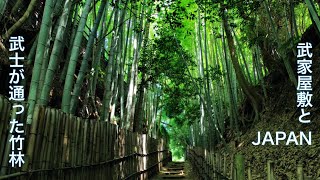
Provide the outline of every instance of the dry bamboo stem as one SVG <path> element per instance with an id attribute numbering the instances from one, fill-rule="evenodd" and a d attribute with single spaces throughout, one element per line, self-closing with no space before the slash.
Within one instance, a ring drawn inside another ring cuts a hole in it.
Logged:
<path id="1" fill-rule="evenodd" d="M 56 116 L 57 110 L 53 109 L 51 109 L 51 115 L 50 128 L 48 140 L 48 145 L 47 149 L 48 149 L 45 160 L 46 162 L 45 167 L 46 169 L 51 168 L 52 168 L 52 163 L 49 162 L 52 162 L 51 157 L 52 157 L 51 154 L 53 150 L 53 143 L 54 129 L 56 126 Z"/>
<path id="2" fill-rule="evenodd" d="M 53 139 L 53 152 L 51 156 L 52 160 L 52 167 L 58 167 L 57 159 L 56 157 L 58 154 L 58 149 L 59 135 L 61 120 L 60 121 L 61 114 L 61 110 L 58 110 L 55 118 L 56 122 L 56 128 L 54 128 Z"/>
<path id="3" fill-rule="evenodd" d="M 84 131 L 84 121 L 80 119 L 79 120 L 79 132 L 78 143 L 77 141 L 78 145 L 78 148 L 77 148 L 79 152 L 78 151 L 77 164 L 78 165 L 82 164 L 83 150 L 83 146 L 82 142 L 84 135 L 83 137 Z"/>
<path id="4" fill-rule="evenodd" d="M 39 117 L 40 112 L 44 111 L 42 110 L 43 108 L 37 105 L 36 105 L 34 110 L 33 119 L 31 126 L 31 128 L 28 143 L 27 149 L 25 157 L 25 163 L 22 168 L 22 171 L 26 171 L 30 168 L 28 167 L 32 167 L 33 159 L 33 154 L 35 147 L 36 138 L 37 134 L 37 129 Z"/>
<path id="5" fill-rule="evenodd" d="M 1 141 L 2 140 L 2 136 L 4 128 L 5 123 L 6 123 L 5 119 L 2 119 L 1 115 L 0 116 L 1 120 L 0 118 L 0 154 L 2 154 L 1 150 L 4 145 L 4 142 L 6 141 Z M 4 102 L 2 94 L 0 97 L 0 115 L 1 113 L 2 115 L 6 113 L 4 105 L 5 105 Z M 2 162 L 2 156 L 0 156 L 0 162 Z"/>
<path id="6" fill-rule="evenodd" d="M 13 135 L 9 132 L 11 131 L 8 131 L 6 132 L 7 136 L 6 136 L 7 138 L 5 142 L 5 146 L 2 162 L 1 168 L 0 175 L 4 175 L 7 174 L 8 168 L 9 155 L 11 148 L 11 142 L 10 144 L 9 140 Z M 14 119 L 16 119 L 18 121 L 16 118 L 16 109 L 14 109 L 13 108 L 11 117 L 10 121 Z M 9 125 L 9 129 L 13 128 L 12 127 L 12 125 Z"/>
<path id="7" fill-rule="evenodd" d="M 48 150 L 48 146 L 49 130 L 51 123 L 49 122 L 53 121 L 51 119 L 51 112 L 50 108 L 46 108 L 45 118 L 47 118 L 43 121 L 45 121 L 44 132 L 42 140 L 42 146 L 40 152 L 40 168 L 43 169 L 45 168 L 46 158 L 46 154 Z"/>
<path id="8" fill-rule="evenodd" d="M 46 111 L 47 111 L 43 106 L 39 114 L 38 126 L 37 131 L 37 136 L 36 140 L 35 149 L 33 150 L 39 151 L 41 149 L 42 145 L 43 135 L 45 127 L 45 120 L 44 120 L 47 113 Z M 33 158 L 33 169 L 41 169 L 41 153 L 37 152 Z"/>
<path id="9" fill-rule="evenodd" d="M 9 119 L 8 115 L 10 111 L 9 106 L 9 105 L 11 106 L 8 101 L 3 98 L 3 96 L 0 96 L 2 108 L 1 107 L 1 112 L 0 116 L 1 118 L 2 130 L 0 130 L 0 154 L 2 155 L 4 151 L 6 142 L 7 130 L 6 130 L 9 124 L 8 119 Z M 3 160 L 4 156 L 0 156 L 0 165 Z"/>
<path id="10" fill-rule="evenodd" d="M 65 164 L 64 158 L 65 160 L 65 155 L 64 150 L 66 145 L 65 144 L 65 134 L 67 117 L 66 113 L 62 112 L 61 113 L 60 121 L 61 121 L 59 134 L 58 149 L 57 160 L 58 158 L 57 164 L 58 162 L 58 167 L 60 168 L 64 167 L 64 162 Z M 65 171 L 59 170 L 58 173 L 58 178 L 60 178 L 65 177 L 64 172 Z"/>

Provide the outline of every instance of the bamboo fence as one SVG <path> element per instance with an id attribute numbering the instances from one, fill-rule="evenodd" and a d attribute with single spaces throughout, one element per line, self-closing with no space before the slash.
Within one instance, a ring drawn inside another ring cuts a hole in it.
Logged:
<path id="1" fill-rule="evenodd" d="M 201 148 L 195 147 L 187 147 L 187 158 L 191 163 L 194 168 L 196 175 L 202 179 L 219 180 L 276 180 L 283 179 L 275 176 L 274 169 L 276 168 L 273 161 L 269 159 L 266 162 L 266 172 L 264 176 L 258 173 L 254 174 L 252 173 L 252 169 L 250 164 L 245 165 L 245 160 L 243 155 L 239 154 L 231 155 L 231 160 L 229 163 L 227 160 L 227 154 L 218 152 L 211 152 Z M 304 172 L 302 163 L 298 162 L 296 166 L 296 171 L 295 176 L 287 176 L 286 179 L 291 180 L 320 180 L 320 177 L 315 177 L 307 176 Z"/>
<path id="2" fill-rule="evenodd" d="M 24 135 L 25 139 L 23 147 L 24 160 L 25 162 L 21 168 L 12 168 L 9 162 L 9 154 L 11 151 L 11 144 L 8 139 L 12 136 L 9 132 L 10 126 L 9 122 L 12 118 L 12 104 L 4 97 L 0 95 L 0 162 L 1 166 L 0 179 L 21 179 L 44 180 L 54 180 L 61 179 L 70 180 L 131 179 L 146 179 L 158 172 L 162 165 L 171 160 L 171 154 L 168 150 L 168 145 L 165 139 L 153 139 L 144 134 L 139 134 L 120 129 L 115 125 L 107 122 L 80 118 L 63 112 L 60 110 L 46 107 L 36 106 L 34 113 L 33 120 L 31 125 L 26 124 L 26 113 L 22 113 L 15 118 L 24 124 Z"/>

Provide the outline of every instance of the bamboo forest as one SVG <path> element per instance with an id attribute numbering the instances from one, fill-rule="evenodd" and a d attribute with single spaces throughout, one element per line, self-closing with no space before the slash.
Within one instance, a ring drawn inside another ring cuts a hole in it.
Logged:
<path id="1" fill-rule="evenodd" d="M 235 180 L 320 180 L 320 77 L 320 1 L 316 0 L 0 0 L 0 180 L 97 180 L 144 179 Z"/>

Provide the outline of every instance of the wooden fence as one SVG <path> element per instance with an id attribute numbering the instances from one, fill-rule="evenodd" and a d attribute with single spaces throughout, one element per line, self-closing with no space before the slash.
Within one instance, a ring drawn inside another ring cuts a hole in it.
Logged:
<path id="1" fill-rule="evenodd" d="M 64 179 L 68 180 L 107 179 L 146 179 L 158 172 L 162 165 L 171 160 L 171 154 L 168 150 L 167 142 L 163 139 L 158 140 L 151 138 L 144 134 L 133 133 L 125 130 L 118 129 L 118 126 L 106 122 L 79 118 L 69 114 L 64 113 L 60 110 L 38 106 L 36 106 L 34 113 L 33 120 L 31 125 L 26 125 L 26 112 L 16 116 L 16 119 L 24 123 L 24 135 L 25 139 L 23 147 L 24 161 L 22 168 L 12 168 L 9 163 L 9 153 L 11 153 L 11 143 L 8 142 L 11 136 L 9 131 L 12 107 L 12 104 L 0 95 L 0 162 L 1 164 L 0 179 L 16 179 L 49 180 Z"/>
<path id="2" fill-rule="evenodd" d="M 222 154 L 214 153 L 216 154 L 210 152 L 206 150 L 202 150 L 201 148 L 189 148 L 191 147 L 187 148 L 187 160 L 189 160 L 190 161 L 195 172 L 197 177 L 200 177 L 201 179 L 208 180 L 217 180 L 229 179 L 228 177 L 227 179 L 226 168 L 226 158 L 221 155 Z"/>
<path id="3" fill-rule="evenodd" d="M 251 165 L 249 163 L 246 166 L 244 156 L 240 154 L 231 155 L 231 159 L 228 163 L 227 154 L 218 152 L 211 152 L 201 148 L 191 147 L 187 147 L 187 158 L 191 163 L 197 176 L 202 179 L 211 180 L 223 180 L 227 179 L 234 180 L 276 180 L 283 179 L 275 176 L 274 169 L 276 168 L 272 160 L 268 159 L 266 165 L 266 171 L 265 175 L 257 174 L 253 174 Z M 296 164 L 296 177 L 291 176 L 286 177 L 286 179 L 291 180 L 320 180 L 320 178 L 307 176 L 304 173 L 303 167 L 301 163 Z"/>

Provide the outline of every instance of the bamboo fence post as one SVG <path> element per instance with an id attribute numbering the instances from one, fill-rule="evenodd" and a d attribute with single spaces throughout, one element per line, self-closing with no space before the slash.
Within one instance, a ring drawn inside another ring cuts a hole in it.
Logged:
<path id="1" fill-rule="evenodd" d="M 87 120 L 83 120 L 84 122 L 83 136 L 82 143 L 82 148 L 83 152 L 82 153 L 82 158 L 81 163 L 82 165 L 86 165 L 87 164 L 86 161 L 86 157 L 87 153 L 86 149 L 87 143 L 88 127 L 88 122 Z"/>
<path id="2" fill-rule="evenodd" d="M 218 177 L 219 176 L 217 172 L 218 172 L 218 169 L 215 165 L 215 154 L 217 153 L 214 153 L 216 152 L 212 153 L 212 158 L 213 172 L 213 177 L 214 179 Z"/>
<path id="3" fill-rule="evenodd" d="M 77 127 L 78 131 L 77 133 L 78 135 L 76 136 L 77 150 L 77 156 L 76 160 L 77 158 L 76 164 L 77 166 L 81 165 L 81 163 L 83 155 L 82 153 L 83 151 L 82 141 L 84 132 L 83 127 L 83 123 L 82 119 L 78 117 L 77 120 Z M 77 173 L 77 176 L 79 176 L 78 174 L 80 173 Z"/>
<path id="4" fill-rule="evenodd" d="M 93 126 L 92 128 L 93 128 L 92 146 L 91 151 L 91 164 L 94 164 L 95 162 L 95 158 L 96 160 L 95 155 L 96 155 L 95 151 L 97 147 L 97 137 L 98 139 L 97 134 L 97 123 L 93 121 L 89 120 L 92 122 Z M 91 167 L 92 176 L 90 176 L 94 179 L 97 179 L 96 175 L 97 175 L 95 171 L 96 171 L 95 168 Z"/>
<path id="5" fill-rule="evenodd" d="M 40 114 L 39 115 L 38 126 L 37 131 L 37 135 L 35 147 L 35 150 L 42 150 L 42 148 L 44 133 L 46 122 L 45 120 L 48 113 L 48 112 L 47 108 L 43 107 L 42 106 L 42 110 Z M 37 153 L 33 158 L 33 164 L 32 169 L 41 169 L 41 156 L 42 152 L 37 152 Z"/>
<path id="6" fill-rule="evenodd" d="M 227 175 L 227 172 L 226 167 L 227 169 L 226 164 L 226 153 L 224 153 L 224 157 L 223 168 L 223 174 L 226 178 Z"/>
<path id="7" fill-rule="evenodd" d="M 9 130 L 5 133 L 7 134 L 7 139 L 5 143 L 4 142 L 5 146 L 3 157 L 2 164 L 1 168 L 0 175 L 4 175 L 8 173 L 9 167 L 8 169 L 9 163 L 9 156 L 11 148 L 11 142 L 10 144 L 9 140 L 13 135 Z M 16 110 L 17 109 L 12 109 L 11 119 L 9 121 L 13 120 L 14 118 L 16 121 L 20 121 L 17 119 Z M 11 129 L 13 125 L 8 125 L 9 129 Z M 16 104 L 15 102 L 14 105 Z M 10 109 L 9 110 L 10 112 Z"/>
<path id="8" fill-rule="evenodd" d="M 50 155 L 51 160 L 52 158 L 52 167 L 50 168 L 54 168 L 59 167 L 59 158 L 56 157 L 59 157 L 58 151 L 59 152 L 60 128 L 62 123 L 61 120 L 61 110 L 57 110 L 56 113 L 55 119 L 56 123 L 56 127 L 54 128 L 53 139 L 53 151 L 52 155 Z M 58 177 L 58 171 L 55 171 L 53 174 L 53 179 L 57 179 Z"/>
<path id="9" fill-rule="evenodd" d="M 86 170 L 85 174 L 87 175 L 87 179 L 93 178 L 92 179 L 96 178 L 94 176 L 95 173 L 93 171 L 92 166 L 89 166 L 92 164 L 93 154 L 94 139 L 95 123 L 92 121 L 88 119 L 87 120 L 89 121 L 89 125 L 88 134 L 89 134 L 87 146 L 88 151 L 87 156 L 88 156 L 86 160 L 88 167 Z"/>
<path id="10" fill-rule="evenodd" d="M 106 158 L 108 161 L 111 157 L 111 149 L 110 151 L 111 146 L 110 148 L 111 142 L 111 131 L 109 123 L 106 123 L 106 128 L 107 132 L 106 130 L 107 134 L 106 139 L 107 143 L 106 143 L 107 145 L 106 148 L 107 146 L 106 150 L 107 148 Z M 109 163 L 107 166 L 107 175 L 105 176 L 110 177 L 111 173 L 111 166 Z"/>
<path id="11" fill-rule="evenodd" d="M 220 169 L 219 165 L 220 167 L 220 159 L 218 151 L 216 154 L 215 152 L 216 166 L 216 170 L 218 173 Z"/>
<path id="12" fill-rule="evenodd" d="M 70 156 L 70 165 L 71 167 L 75 167 L 76 165 L 78 155 L 77 142 L 77 137 L 79 133 L 78 124 L 78 118 L 76 116 L 72 115 L 71 123 L 72 125 L 70 127 L 72 132 L 70 136 L 71 138 Z M 77 174 L 78 168 L 71 170 L 72 171 L 71 180 L 77 179 Z"/>
<path id="13" fill-rule="evenodd" d="M 71 116 L 70 114 L 66 114 L 65 123 L 64 133 L 63 140 L 63 149 L 62 162 L 61 167 L 68 167 L 69 165 L 70 151 L 69 153 L 70 143 L 70 134 L 71 128 L 69 127 L 73 127 L 71 125 Z M 70 177 L 70 173 L 68 173 L 68 170 L 62 170 L 62 172 L 64 175 L 64 177 L 68 179 Z"/>
<path id="14" fill-rule="evenodd" d="M 236 175 L 236 179 L 239 180 L 245 180 L 245 175 L 244 160 L 244 156 L 240 154 L 236 154 L 235 157 L 235 163 Z"/>
<path id="15" fill-rule="evenodd" d="M 299 162 L 297 166 L 297 179 L 300 180 L 304 180 L 303 167 L 301 162 Z"/>
<path id="16" fill-rule="evenodd" d="M 6 118 L 4 118 L 6 114 L 7 109 L 5 105 L 7 104 L 5 103 L 2 95 L 0 95 L 0 119 L 1 117 L 0 126 L 0 154 L 2 155 L 3 149 L 5 142 L 4 138 L 3 138 L 5 133 L 4 132 L 6 125 L 5 127 L 5 123 L 7 123 L 7 122 Z M 0 164 L 1 164 L 3 156 L 1 156 L 0 157 Z"/>
<path id="17" fill-rule="evenodd" d="M 44 124 L 43 128 L 44 127 L 42 139 L 40 142 L 41 143 L 39 155 L 40 156 L 39 161 L 39 169 L 45 169 L 46 161 L 46 154 L 48 150 L 48 141 L 50 129 L 51 121 L 51 109 L 49 108 L 45 108 Z M 43 175 L 43 179 L 48 179 L 48 173 L 44 172 L 39 173 Z"/>
<path id="18" fill-rule="evenodd" d="M 84 152 L 83 145 L 83 141 L 85 132 L 84 130 L 84 126 L 85 122 L 80 118 L 78 118 L 79 124 L 79 132 L 78 143 L 77 141 L 78 145 L 78 149 L 79 151 L 77 159 L 77 165 L 82 165 L 83 155 L 84 157 L 83 153 L 84 155 L 83 150 Z"/>
<path id="19" fill-rule="evenodd" d="M 110 124 L 109 122 L 110 128 L 110 135 L 111 139 L 110 144 L 109 143 L 111 149 L 110 150 L 110 159 L 114 159 L 115 157 L 114 151 L 115 151 L 114 149 L 116 145 L 117 136 L 116 136 L 117 134 L 115 133 L 117 133 L 115 128 L 114 128 L 113 124 Z M 117 174 L 114 173 L 115 169 L 116 169 L 114 165 L 112 166 L 110 166 L 110 176 L 114 178 L 115 179 L 117 178 Z"/>
<path id="20" fill-rule="evenodd" d="M 2 112 L 1 116 L 3 124 L 1 135 L 0 148 L 1 155 L 3 155 L 0 162 L 1 167 L 0 168 L 0 175 L 5 175 L 6 173 L 6 168 L 8 161 L 8 157 L 10 156 L 6 153 L 10 153 L 5 151 L 8 149 L 6 148 L 9 142 L 9 140 L 8 139 L 10 134 L 7 128 L 10 128 L 8 120 L 9 120 L 9 115 L 11 108 L 11 103 L 7 101 L 4 100 L 3 103 L 4 103 L 3 108 L 4 112 Z M 10 146 L 9 147 L 10 149 Z"/>
<path id="21" fill-rule="evenodd" d="M 234 158 L 234 154 L 231 154 L 231 156 L 230 161 L 231 159 L 230 168 L 230 179 L 235 179 L 235 175 L 234 171 L 235 171 L 234 165 L 235 161 Z"/>
<path id="22" fill-rule="evenodd" d="M 40 150 L 40 160 L 41 160 L 39 168 L 42 169 L 44 169 L 46 165 L 46 154 L 48 150 L 49 136 L 51 121 L 51 110 L 50 108 L 46 108 L 45 120 L 44 131 L 42 142 L 42 146 Z"/>
<path id="23" fill-rule="evenodd" d="M 64 167 L 64 166 L 65 160 L 64 162 L 65 156 L 65 152 L 66 146 L 65 148 L 66 133 L 65 135 L 66 131 L 67 119 L 67 114 L 63 112 L 61 114 L 61 120 L 59 136 L 59 141 L 58 158 L 58 167 L 60 168 Z M 59 179 L 63 177 L 65 177 L 64 171 L 63 170 L 59 170 L 58 173 L 58 177 Z"/>
<path id="24" fill-rule="evenodd" d="M 102 150 L 101 152 L 100 150 L 102 146 L 102 126 L 100 121 L 95 122 L 97 123 L 97 139 L 96 156 L 96 163 L 102 162 L 101 161 Z M 102 170 L 101 165 L 97 167 L 97 171 L 98 179 L 102 179 L 102 173 L 101 175 Z"/>
<path id="25" fill-rule="evenodd" d="M 70 116 L 70 166 L 72 167 L 74 166 L 75 152 L 76 151 L 75 144 L 76 127 L 76 122 L 75 118 L 72 114 L 68 115 Z M 71 179 L 74 175 L 74 174 L 72 171 L 72 174 Z"/>
<path id="26" fill-rule="evenodd" d="M 103 154 L 104 152 L 103 160 L 106 161 L 108 160 L 108 156 L 107 158 L 108 154 L 108 132 L 109 132 L 108 130 L 107 123 L 102 121 L 103 126 L 104 130 L 104 147 Z M 105 171 L 104 169 L 104 173 L 103 173 L 105 178 L 108 177 L 109 164 L 106 164 L 104 167 Z"/>
<path id="27" fill-rule="evenodd" d="M 248 180 L 252 180 L 252 176 L 251 167 L 251 163 L 249 163 L 248 166 Z"/>
<path id="28" fill-rule="evenodd" d="M 99 143 L 100 139 L 99 128 L 99 122 L 97 121 L 92 120 L 90 121 L 94 121 L 95 127 L 94 142 L 93 155 L 93 163 L 95 164 L 99 162 Z M 93 167 L 93 168 L 95 172 L 95 177 L 96 179 L 100 179 L 99 176 L 99 166 L 97 167 Z"/>
<path id="29" fill-rule="evenodd" d="M 78 163 L 82 156 L 81 151 L 81 146 L 79 142 L 80 142 L 81 137 L 80 137 L 82 129 L 81 128 L 81 120 L 82 122 L 81 118 L 77 117 L 75 119 L 76 123 L 75 121 L 76 127 L 75 140 L 75 151 L 74 156 L 73 160 L 74 158 L 73 166 L 77 166 Z M 75 173 L 75 179 L 79 180 L 78 179 L 80 178 L 78 178 L 80 173 L 79 172 L 81 169 L 78 168 Z"/>
<path id="30" fill-rule="evenodd" d="M 269 160 L 267 160 L 267 180 L 274 180 L 274 171 L 273 173 L 274 170 L 273 165 L 273 161 Z"/>
<path id="31" fill-rule="evenodd" d="M 33 159 L 33 155 L 35 147 L 35 145 L 37 134 L 37 129 L 38 125 L 39 115 L 43 110 L 43 108 L 38 105 L 36 105 L 34 110 L 33 117 L 33 121 L 32 121 L 30 133 L 28 143 L 27 150 L 25 156 L 25 162 L 23 166 L 22 167 L 22 171 L 24 172 L 29 170 L 29 167 L 32 167 Z"/>
<path id="32" fill-rule="evenodd" d="M 51 160 L 51 154 L 53 147 L 53 143 L 54 129 L 56 126 L 56 112 L 58 112 L 54 109 L 51 109 L 51 115 L 50 119 L 51 119 L 50 123 L 50 127 L 48 139 L 48 143 L 47 152 L 45 160 L 46 161 L 45 164 L 44 168 L 46 169 L 53 168 L 49 165 L 53 165 L 51 164 L 53 160 L 52 158 Z"/>

